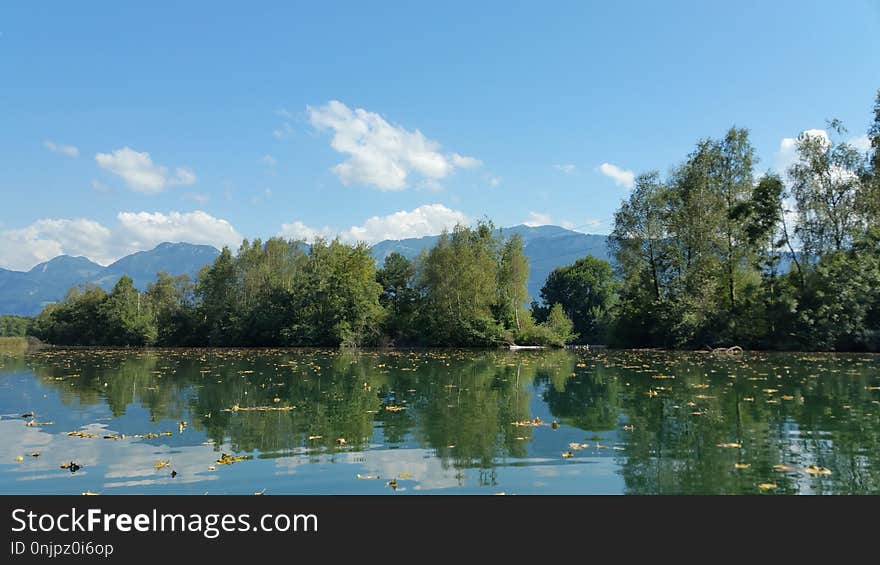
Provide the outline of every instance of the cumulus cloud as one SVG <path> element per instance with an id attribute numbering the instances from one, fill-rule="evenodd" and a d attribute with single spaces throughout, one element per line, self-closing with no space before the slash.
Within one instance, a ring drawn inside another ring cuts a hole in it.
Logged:
<path id="1" fill-rule="evenodd" d="M 576 165 L 572 164 L 554 164 L 553 167 L 558 170 L 566 174 L 573 174 L 577 169 Z"/>
<path id="2" fill-rule="evenodd" d="M 227 220 L 216 218 L 202 211 L 195 211 L 190 213 L 172 212 L 167 214 L 143 212 L 136 213 L 128 212 L 120 212 L 117 216 L 119 228 L 128 246 L 141 249 L 149 249 L 160 243 L 167 241 L 214 245 L 218 247 L 225 245 L 236 247 L 240 244 L 242 237 Z"/>
<path id="3" fill-rule="evenodd" d="M 543 225 L 547 225 L 552 224 L 552 219 L 551 215 L 547 214 L 530 211 L 529 214 L 529 220 L 525 221 L 524 225 L 531 227 L 535 227 Z"/>
<path id="4" fill-rule="evenodd" d="M 27 270 L 39 263 L 64 253 L 76 256 L 86 256 L 100 262 L 108 259 L 106 251 L 112 240 L 111 231 L 97 222 L 84 219 L 41 219 L 24 228 L 0 231 L 0 267 L 15 270 Z"/>
<path id="5" fill-rule="evenodd" d="M 62 254 L 87 257 L 95 262 L 105 265 L 133 252 L 151 249 L 160 243 L 168 241 L 207 244 L 217 247 L 228 245 L 236 249 L 243 238 L 228 221 L 214 217 L 202 211 L 184 213 L 174 211 L 167 214 L 157 212 L 119 212 L 116 225 L 108 227 L 89 219 L 41 219 L 23 228 L 0 231 L 0 267 L 15 270 L 26 270 L 41 262 Z"/>
<path id="6" fill-rule="evenodd" d="M 623 169 L 613 164 L 607 163 L 602 163 L 598 168 L 600 173 L 612 179 L 617 186 L 629 189 L 633 189 L 635 176 L 633 171 Z"/>
<path id="7" fill-rule="evenodd" d="M 468 224 L 472 220 L 462 212 L 451 209 L 441 204 L 422 205 L 410 211 L 400 211 L 384 216 L 374 216 L 367 219 L 363 224 L 343 230 L 334 230 L 328 227 L 318 228 L 310 227 L 299 221 L 282 225 L 281 235 L 290 238 L 312 241 L 317 237 L 331 238 L 338 235 L 341 240 L 350 243 L 362 241 L 371 244 L 386 240 L 394 240 L 440 234 L 445 229 L 452 229 L 457 223 Z"/>
<path id="8" fill-rule="evenodd" d="M 153 163 L 151 156 L 148 152 L 138 152 L 126 146 L 111 153 L 99 153 L 95 155 L 95 160 L 100 167 L 122 178 L 132 190 L 148 194 L 158 194 L 170 186 L 179 185 L 193 185 L 197 179 L 193 170 L 186 167 L 177 167 L 172 176 L 167 167 Z"/>
<path id="9" fill-rule="evenodd" d="M 44 147 L 53 152 L 59 153 L 70 156 L 75 157 L 79 157 L 79 151 L 77 147 L 69 145 L 59 144 L 49 140 L 43 142 Z"/>
<path id="10" fill-rule="evenodd" d="M 306 107 L 311 125 L 321 131 L 333 131 L 331 147 L 338 152 L 348 156 L 347 160 L 333 167 L 333 171 L 345 185 L 358 184 L 371 185 L 383 191 L 403 190 L 409 186 L 408 177 L 414 172 L 429 181 L 436 181 L 452 174 L 456 168 L 466 169 L 478 167 L 482 164 L 478 159 L 454 153 L 444 154 L 440 152 L 441 144 L 425 137 L 419 130 L 409 131 L 400 126 L 389 123 L 381 115 L 358 108 L 353 110 L 335 99 L 320 107 Z"/>

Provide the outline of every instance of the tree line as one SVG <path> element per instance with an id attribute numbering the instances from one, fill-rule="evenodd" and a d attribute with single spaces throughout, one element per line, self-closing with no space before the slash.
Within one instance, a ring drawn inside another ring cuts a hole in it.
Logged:
<path id="1" fill-rule="evenodd" d="M 142 293 L 124 276 L 108 294 L 98 287 L 72 288 L 63 302 L 48 305 L 27 330 L 50 343 L 86 345 L 226 346 L 323 346 L 408 345 L 422 346 L 563 345 L 570 342 L 603 343 L 621 347 L 697 348 L 737 345 L 758 349 L 880 350 L 880 94 L 878 90 L 866 152 L 841 139 L 848 134 L 839 120 L 829 121 L 828 134 L 809 130 L 796 140 L 797 161 L 785 172 L 760 171 L 747 129 L 732 127 L 722 137 L 701 139 L 687 158 L 664 177 L 656 171 L 639 174 L 632 191 L 616 211 L 609 241 L 616 265 L 589 256 L 551 272 L 536 302 L 526 294 L 529 266 L 520 236 L 503 237 L 488 220 L 442 233 L 437 245 L 412 260 L 394 252 L 377 268 L 367 245 L 318 240 L 312 245 L 276 238 L 243 242 L 236 255 L 227 248 L 195 278 L 163 274 Z"/>
<path id="2" fill-rule="evenodd" d="M 243 242 L 236 255 L 225 247 L 213 263 L 204 267 L 195 278 L 162 274 L 141 293 L 129 277 L 123 275 L 109 293 L 96 286 L 72 288 L 62 302 L 48 305 L 33 321 L 32 334 L 50 343 L 70 345 L 245 346 L 355 346 L 380 345 L 451 346 L 489 346 L 508 343 L 560 346 L 576 338 L 571 323 L 559 304 L 549 309 L 538 323 L 527 307 L 528 263 L 520 236 L 502 237 L 490 222 L 481 222 L 474 227 L 460 226 L 442 234 L 438 243 L 412 261 L 397 252 L 389 255 L 378 270 L 367 245 L 318 240 L 311 245 L 279 238 Z"/>
<path id="3" fill-rule="evenodd" d="M 616 213 L 610 241 L 616 259 L 619 283 L 610 338 L 613 343 L 642 346 L 695 347 L 737 344 L 762 349 L 880 349 L 880 95 L 878 91 L 868 138 L 871 147 L 865 152 L 840 139 L 848 133 L 837 119 L 828 122 L 829 135 L 814 130 L 803 133 L 796 141 L 797 161 L 782 176 L 771 171 L 757 173 L 755 153 L 747 130 L 733 127 L 721 138 L 700 140 L 691 154 L 664 179 L 656 171 L 638 175 L 632 193 Z"/>

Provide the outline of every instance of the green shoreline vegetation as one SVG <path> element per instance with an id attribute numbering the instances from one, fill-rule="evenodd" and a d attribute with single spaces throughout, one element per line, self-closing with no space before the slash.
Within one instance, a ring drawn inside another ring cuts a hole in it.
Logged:
<path id="1" fill-rule="evenodd" d="M 520 237 L 496 236 L 489 220 L 443 233 L 437 245 L 412 261 L 395 252 L 377 269 L 366 245 L 318 240 L 308 249 L 300 242 L 275 238 L 243 242 L 236 255 L 227 248 L 193 280 L 163 274 L 142 293 L 124 276 L 109 293 L 97 287 L 72 288 L 63 302 L 48 305 L 35 319 L 26 322 L 24 332 L 57 345 L 260 346 L 492 346 L 504 344 L 561 346 L 567 343 L 605 343 L 617 347 L 696 348 L 737 345 L 755 349 L 880 350 L 880 95 L 878 91 L 866 153 L 841 140 L 846 131 L 836 119 L 828 123 L 831 136 L 803 134 L 797 141 L 798 161 L 785 172 L 788 182 L 772 171 L 759 172 L 747 129 L 732 127 L 720 139 L 705 139 L 664 178 L 656 171 L 638 175 L 633 190 L 616 213 L 610 239 L 616 266 L 590 256 L 552 272 L 541 292 L 541 303 L 529 299 L 526 290 L 529 268 Z M 21 322 L 0 325 L 3 335 L 19 335 Z"/>

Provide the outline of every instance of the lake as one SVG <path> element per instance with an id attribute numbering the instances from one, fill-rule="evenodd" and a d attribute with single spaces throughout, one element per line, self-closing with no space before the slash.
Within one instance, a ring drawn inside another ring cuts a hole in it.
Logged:
<path id="1" fill-rule="evenodd" d="M 50 349 L 29 353 L 0 351 L 0 493 L 71 494 L 415 494 L 807 494 L 880 493 L 880 356 L 867 354 L 815 354 L 747 353 L 736 356 L 648 351 L 480 351 L 456 350 L 382 351 L 199 349 L 155 350 Z"/>

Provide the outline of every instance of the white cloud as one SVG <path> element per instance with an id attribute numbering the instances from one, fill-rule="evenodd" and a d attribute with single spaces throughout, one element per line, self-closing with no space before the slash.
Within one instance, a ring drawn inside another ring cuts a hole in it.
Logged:
<path id="1" fill-rule="evenodd" d="M 529 213 L 529 220 L 525 221 L 524 225 L 531 227 L 535 227 L 543 225 L 547 225 L 552 224 L 552 218 L 549 214 L 545 214 L 531 211 Z"/>
<path id="2" fill-rule="evenodd" d="M 88 257 L 99 262 L 108 260 L 106 252 L 112 240 L 111 231 L 97 222 L 84 219 L 41 219 L 24 228 L 0 231 L 0 267 L 15 270 L 26 270 L 41 262 L 62 254 Z"/>
<path id="3" fill-rule="evenodd" d="M 100 167 L 122 178 L 132 190 L 148 194 L 156 194 L 162 192 L 166 187 L 177 185 L 192 185 L 197 181 L 196 176 L 192 169 L 185 167 L 177 167 L 172 177 L 166 167 L 154 164 L 148 152 L 138 152 L 126 146 L 111 153 L 99 153 L 95 155 L 95 160 Z"/>
<path id="4" fill-rule="evenodd" d="M 277 160 L 271 155 L 268 154 L 263 156 L 261 160 L 263 164 L 269 167 L 273 167 L 277 164 Z"/>
<path id="5" fill-rule="evenodd" d="M 330 239 L 332 238 L 332 230 L 328 227 L 318 229 L 312 228 L 299 221 L 295 221 L 291 223 L 282 224 L 280 235 L 290 239 L 312 242 L 319 237 Z"/>
<path id="6" fill-rule="evenodd" d="M 361 241 L 371 244 L 388 239 L 394 240 L 440 234 L 445 229 L 452 229 L 457 223 L 470 224 L 470 218 L 462 212 L 451 209 L 441 204 L 431 204 L 418 207 L 410 211 L 400 211 L 384 216 L 374 216 L 367 219 L 363 224 L 340 231 L 336 231 L 328 227 L 312 228 L 299 221 L 282 225 L 281 235 L 290 238 L 312 241 L 317 237 L 330 238 L 337 234 L 342 241 L 351 243 Z"/>
<path id="7" fill-rule="evenodd" d="M 338 152 L 348 155 L 349 159 L 331 168 L 345 185 L 358 184 L 372 185 L 381 190 L 402 190 L 408 187 L 408 177 L 412 172 L 434 181 L 447 177 L 457 168 L 473 168 L 482 165 L 478 159 L 454 153 L 444 154 L 439 152 L 440 144 L 427 138 L 418 130 L 410 131 L 386 121 L 381 115 L 358 108 L 353 110 L 335 99 L 320 107 L 306 107 L 310 122 L 317 130 L 330 130 L 334 133 L 330 146 Z"/>
<path id="8" fill-rule="evenodd" d="M 128 248 L 149 249 L 162 242 L 183 242 L 199 244 L 209 244 L 218 247 L 225 245 L 235 248 L 240 244 L 242 237 L 227 220 L 216 218 L 202 211 L 196 211 L 188 213 L 172 212 L 165 214 L 158 212 L 153 213 L 143 212 L 136 213 L 128 212 L 120 212 L 117 216 L 120 231 Z"/>
<path id="9" fill-rule="evenodd" d="M 473 157 L 463 156 L 457 153 L 452 153 L 449 157 L 451 162 L 454 167 L 466 169 L 478 168 L 484 164 L 480 160 Z"/>
<path id="10" fill-rule="evenodd" d="M 490 176 L 488 180 L 489 183 L 491 187 L 496 187 L 500 185 L 502 181 L 502 178 L 495 176 Z"/>
<path id="11" fill-rule="evenodd" d="M 44 147 L 51 151 L 74 157 L 79 157 L 79 152 L 78 148 L 74 146 L 61 144 L 57 144 L 49 140 L 43 142 Z"/>
<path id="12" fill-rule="evenodd" d="M 566 174 L 572 174 L 576 172 L 577 167 L 573 164 L 554 164 L 553 167 L 558 170 Z"/>
<path id="13" fill-rule="evenodd" d="M 600 173 L 612 179 L 616 185 L 628 189 L 632 189 L 634 185 L 634 180 L 635 176 L 632 171 L 623 169 L 615 165 L 608 163 L 602 163 L 598 168 Z"/>
<path id="14" fill-rule="evenodd" d="M 117 215 L 117 224 L 109 228 L 93 220 L 81 219 L 41 219 L 23 228 L 0 231 L 0 267 L 17 270 L 27 270 L 37 264 L 62 254 L 87 257 L 95 262 L 105 265 L 133 252 L 151 249 L 160 243 L 168 241 L 207 244 L 220 248 L 225 244 L 236 249 L 243 238 L 226 220 L 215 218 L 201 211 L 187 213 L 171 212 L 167 214 L 142 212 L 138 213 L 122 212 Z"/>

